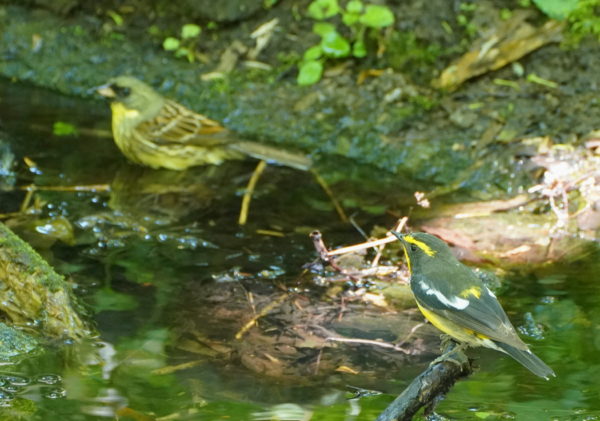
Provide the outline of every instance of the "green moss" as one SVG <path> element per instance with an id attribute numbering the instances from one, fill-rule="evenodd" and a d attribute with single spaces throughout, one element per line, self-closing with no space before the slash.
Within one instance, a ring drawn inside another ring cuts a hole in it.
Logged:
<path id="1" fill-rule="evenodd" d="M 405 32 L 397 31 L 391 34 L 390 40 L 387 45 L 386 57 L 393 68 L 412 74 L 418 73 L 423 73 L 425 69 L 429 71 L 433 71 L 433 66 L 438 59 L 441 53 L 441 47 L 436 44 L 424 43 L 417 40 L 416 35 L 412 32 Z"/>
<path id="2" fill-rule="evenodd" d="M 579 0 L 575 9 L 571 11 L 568 17 L 569 27 L 567 43 L 577 44 L 583 37 L 590 35 L 594 36 L 600 40 L 600 0 Z"/>
<path id="3" fill-rule="evenodd" d="M 41 256 L 3 224 L 0 222 L 0 280 L 3 285 L 0 295 L 0 310 L 13 322 L 17 324 L 25 324 L 38 325 L 43 329 L 42 333 L 47 336 L 77 338 L 86 336 L 90 333 L 77 313 L 76 303 L 64 278 L 55 272 Z"/>
<path id="4" fill-rule="evenodd" d="M 0 223 L 0 252 L 3 256 L 3 259 L 6 259 L 13 264 L 19 265 L 25 274 L 35 276 L 41 284 L 53 291 L 63 287 L 65 282 L 64 277 L 56 273 L 40 255 L 11 231 L 4 224 Z"/>

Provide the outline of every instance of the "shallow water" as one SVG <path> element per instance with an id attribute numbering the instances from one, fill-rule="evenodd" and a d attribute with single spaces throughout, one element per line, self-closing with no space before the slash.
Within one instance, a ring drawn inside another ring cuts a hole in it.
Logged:
<path id="1" fill-rule="evenodd" d="M 249 336 L 232 349 L 229 343 L 239 328 L 238 318 L 248 312 L 253 300 L 266 300 L 284 292 L 302 297 L 324 289 L 301 278 L 302 266 L 316 257 L 307 233 L 318 228 L 333 245 L 361 241 L 353 227 L 340 222 L 330 202 L 310 174 L 275 166 L 267 167 L 251 205 L 249 224 L 242 229 L 236 224 L 241 194 L 256 164 L 252 161 L 234 162 L 177 173 L 144 169 L 127 164 L 108 136 L 109 117 L 105 103 L 61 97 L 43 90 L 2 82 L 0 86 L 2 137 L 17 157 L 17 186 L 95 186 L 85 191 L 37 191 L 39 217 L 52 221 L 61 215 L 73 225 L 73 242 L 52 244 L 31 234 L 28 238 L 60 272 L 72 279 L 75 291 L 87 306 L 100 334 L 97 343 L 49 346 L 43 354 L 26 358 L 6 367 L 5 373 L 27 377 L 27 384 L 15 386 L 12 400 L 6 399 L 2 412 L 13 419 L 114 419 L 153 419 L 147 416 L 210 420 L 373 420 L 438 351 L 435 341 L 426 341 L 427 353 L 402 359 L 364 347 L 341 346 L 323 352 L 340 359 L 349 355 L 359 372 L 339 370 L 323 375 L 302 374 L 303 364 L 314 363 L 315 351 L 306 346 L 305 358 L 295 360 L 296 372 L 284 364 L 284 376 L 273 376 L 274 367 L 248 356 L 257 349 L 268 355 L 271 344 L 245 350 L 243 343 L 256 345 Z M 592 246 L 586 256 L 507 277 L 498 293 L 510 317 L 534 352 L 555 369 L 558 378 L 547 381 L 537 378 L 509 358 L 487 350 L 470 351 L 480 369 L 468 379 L 458 383 L 436 411 L 449 419 L 588 420 L 600 418 L 600 287 L 596 275 L 600 269 L 600 251 Z M 323 174 L 359 225 L 368 230 L 376 224 L 391 227 L 395 218 L 384 211 L 407 202 L 417 186 L 380 171 L 332 158 L 322 162 Z M 0 192 L 0 213 L 17 212 L 26 194 L 19 190 Z M 280 319 L 267 318 L 258 324 L 268 332 L 285 331 L 289 326 L 276 325 Z M 72 124 L 78 133 L 61 136 L 55 134 L 57 121 Z M 40 382 L 40 375 L 61 376 L 55 385 Z M 23 237 L 32 230 L 26 224 L 16 228 Z M 384 326 L 389 315 L 372 311 Z M 374 340 L 386 333 L 362 332 Z M 413 323 L 421 320 L 417 313 L 409 314 Z M 23 162 L 23 156 L 33 161 L 28 168 Z M 327 305 L 339 305 L 335 297 Z"/>

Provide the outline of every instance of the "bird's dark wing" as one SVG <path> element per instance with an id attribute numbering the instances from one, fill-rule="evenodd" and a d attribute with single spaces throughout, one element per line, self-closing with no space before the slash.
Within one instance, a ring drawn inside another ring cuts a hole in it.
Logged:
<path id="1" fill-rule="evenodd" d="M 232 141 L 228 135 L 228 131 L 216 121 L 210 119 L 200 114 L 193 112 L 182 105 L 170 100 L 165 100 L 164 105 L 155 117 L 138 125 L 136 129 L 140 135 L 158 145 L 165 146 L 170 144 L 177 145 L 194 145 L 207 147 L 224 145 Z"/>
<path id="2" fill-rule="evenodd" d="M 494 340 L 509 344 L 519 349 L 527 349 L 527 347 L 518 336 L 515 330 L 497 299 L 491 292 L 468 267 L 461 265 L 461 269 L 437 273 L 428 272 L 426 276 L 416 274 L 411 281 L 411 287 L 420 305 L 437 315 L 474 332 Z M 452 276 L 461 279 L 458 281 L 447 277 Z M 438 277 L 437 281 L 432 282 L 432 277 Z M 440 284 L 440 290 L 434 287 Z"/>

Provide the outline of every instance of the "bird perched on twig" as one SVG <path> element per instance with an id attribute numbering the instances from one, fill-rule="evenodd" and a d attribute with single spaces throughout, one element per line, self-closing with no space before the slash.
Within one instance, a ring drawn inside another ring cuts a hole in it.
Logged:
<path id="1" fill-rule="evenodd" d="M 521 340 L 495 295 L 488 289 L 474 272 L 455 258 L 447 244 L 439 238 L 427 233 L 402 234 L 393 232 L 402 244 L 411 276 L 410 284 L 419 308 L 425 317 L 437 328 L 463 344 L 470 346 L 481 346 L 497 350 L 509 355 L 536 375 L 547 379 L 555 374 L 553 370 L 529 350 L 528 346 Z"/>
<path id="2" fill-rule="evenodd" d="M 311 162 L 308 157 L 250 141 L 241 140 L 217 122 L 191 110 L 172 100 L 163 97 L 146 84 L 135 78 L 128 76 L 119 76 L 108 81 L 108 83 L 98 88 L 97 92 L 111 100 L 112 122 L 113 137 L 117 146 L 131 162 L 155 168 L 164 168 L 174 170 L 184 170 L 193 166 L 212 164 L 221 164 L 224 160 L 239 159 L 249 156 L 303 170 L 310 168 Z"/>

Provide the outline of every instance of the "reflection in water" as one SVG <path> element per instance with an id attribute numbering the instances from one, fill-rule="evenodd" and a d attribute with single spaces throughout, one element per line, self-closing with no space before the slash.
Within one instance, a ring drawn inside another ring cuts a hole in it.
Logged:
<path id="1" fill-rule="evenodd" d="M 215 183 L 223 179 L 214 174 L 220 167 L 211 166 L 185 171 L 154 170 L 132 165 L 123 165 L 116 173 L 110 187 L 110 199 L 108 203 L 111 209 L 133 217 L 163 225 L 173 223 L 186 216 L 208 206 L 215 195 L 214 191 Z M 156 220 L 150 221 L 150 217 Z"/>

